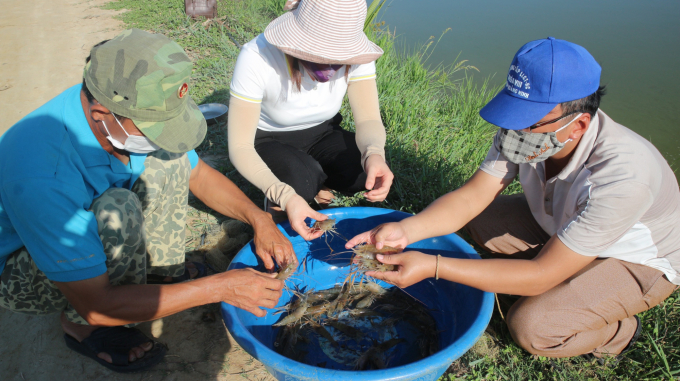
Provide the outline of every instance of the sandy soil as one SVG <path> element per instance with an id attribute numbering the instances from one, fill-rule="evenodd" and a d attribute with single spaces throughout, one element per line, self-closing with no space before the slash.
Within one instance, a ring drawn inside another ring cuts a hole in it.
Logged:
<path id="1" fill-rule="evenodd" d="M 125 375 L 112 372 L 93 361 L 71 351 L 65 345 L 57 315 L 39 316 L 27 316 L 0 309 L 0 379 L 5 381 L 44 380 L 105 380 L 109 381 L 154 380 L 221 380 L 274 380 L 259 362 L 246 353 L 229 335 L 223 324 L 216 304 L 192 309 L 154 322 L 141 324 L 140 329 L 148 335 L 152 335 L 170 347 L 165 360 L 149 371 Z"/>
<path id="2" fill-rule="evenodd" d="M 273 380 L 262 365 L 241 349 L 229 335 L 222 322 L 217 304 L 192 309 L 154 322 L 141 324 L 140 329 L 169 346 L 165 361 L 150 371 L 128 375 L 120 375 L 109 371 L 95 362 L 67 349 L 57 315 L 33 316 L 17 314 L 0 308 L 0 380 L 217 380 Z M 108 0 L 3 0 L 0 16 L 0 135 L 26 115 L 67 88 L 81 81 L 84 61 L 92 45 L 116 35 L 121 29 L 121 23 L 111 17 L 117 13 L 97 8 Z"/>
<path id="3" fill-rule="evenodd" d="M 242 380 L 274 381 L 273 377 L 266 371 L 263 365 L 243 350 L 228 333 L 221 318 L 219 305 L 215 304 L 190 309 L 174 315 L 151 322 L 143 323 L 138 326 L 144 333 L 167 345 L 169 349 L 164 361 L 149 371 L 127 375 L 118 374 L 110 371 L 95 362 L 68 349 L 65 345 L 58 315 L 36 316 L 22 315 L 0 308 L 0 381 L 48 380 L 156 380 L 219 381 Z M 202 261 L 202 256 L 192 256 L 191 260 Z M 217 236 L 213 240 L 210 236 L 205 242 L 217 242 Z M 215 222 L 214 217 L 208 217 L 209 222 Z"/>
<path id="4" fill-rule="evenodd" d="M 112 37 L 122 30 L 122 23 L 112 18 L 117 12 L 99 9 L 107 0 L 3 0 L 0 15 L 0 135 L 17 121 L 67 88 L 81 81 L 84 61 L 93 45 L 101 41 Z"/>

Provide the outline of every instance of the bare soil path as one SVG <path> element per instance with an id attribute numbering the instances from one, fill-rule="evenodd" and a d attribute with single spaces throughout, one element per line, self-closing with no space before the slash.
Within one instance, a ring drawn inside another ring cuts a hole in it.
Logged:
<path id="1" fill-rule="evenodd" d="M 99 9 L 108 0 L 2 0 L 0 15 L 0 135 L 24 116 L 69 87 L 81 81 L 84 61 L 93 45 L 101 41 L 112 37 L 122 30 L 122 22 L 111 18 L 119 12 Z"/>
<path id="2" fill-rule="evenodd" d="M 165 360 L 150 371 L 122 376 L 107 370 L 93 361 L 71 351 L 65 346 L 58 315 L 32 316 L 17 314 L 0 308 L 0 381 L 52 380 L 273 380 L 261 364 L 241 349 L 229 335 L 222 322 L 217 304 L 192 309 L 154 322 L 140 324 L 141 330 L 168 345 L 169 350 Z M 0 135 L 24 116 L 69 87 L 81 81 L 85 58 L 94 44 L 114 36 L 122 30 L 122 23 L 112 18 L 118 13 L 98 8 L 109 0 L 0 0 Z"/>

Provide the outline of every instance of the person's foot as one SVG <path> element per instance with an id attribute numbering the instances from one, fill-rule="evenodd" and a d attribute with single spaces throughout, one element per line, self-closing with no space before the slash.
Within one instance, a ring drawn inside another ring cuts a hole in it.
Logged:
<path id="1" fill-rule="evenodd" d="M 189 275 L 189 280 L 191 280 L 195 279 L 200 276 L 199 275 L 200 273 L 193 262 L 185 262 L 185 271 L 187 271 Z M 164 278 L 163 278 L 162 282 L 165 283 L 173 283 L 173 278 L 172 276 L 168 276 Z"/>
<path id="2" fill-rule="evenodd" d="M 323 187 L 317 194 L 314 199 L 319 206 L 323 208 L 324 208 L 328 207 L 335 197 L 334 195 L 329 188 Z"/>
<path id="3" fill-rule="evenodd" d="M 613 360 L 611 360 L 611 364 L 615 366 L 623 359 L 626 354 L 632 350 L 635 344 L 638 340 L 641 333 L 642 326 L 640 318 L 636 315 L 634 315 L 637 324 L 636 329 L 633 336 L 629 342 L 623 350 L 618 354 L 613 356 Z M 592 353 L 588 353 L 580 356 L 590 361 L 594 359 L 601 365 L 605 365 L 606 362 L 604 357 L 600 356 L 596 356 Z"/>
<path id="4" fill-rule="evenodd" d="M 264 203 L 264 211 L 271 215 L 274 223 L 280 223 L 286 221 L 288 217 L 286 212 L 282 210 L 280 206 L 272 202 L 265 196 Z"/>
<path id="5" fill-rule="evenodd" d="M 147 274 L 147 284 L 173 284 L 196 279 L 207 275 L 206 269 L 204 265 L 198 262 L 187 261 L 184 263 L 185 267 L 185 271 L 182 275 L 175 277 L 169 276 L 165 276 L 154 274 Z"/>
<path id="6" fill-rule="evenodd" d="M 97 326 L 83 325 L 78 324 L 68 321 L 64 313 L 62 311 L 61 318 L 61 324 L 64 332 L 80 342 L 90 336 L 93 331 L 101 327 Z M 133 348 L 129 352 L 128 361 L 133 362 L 140 358 L 144 357 L 145 353 L 153 348 L 153 344 L 151 341 Z M 112 357 L 106 352 L 99 352 L 98 357 L 107 362 L 112 364 Z"/>

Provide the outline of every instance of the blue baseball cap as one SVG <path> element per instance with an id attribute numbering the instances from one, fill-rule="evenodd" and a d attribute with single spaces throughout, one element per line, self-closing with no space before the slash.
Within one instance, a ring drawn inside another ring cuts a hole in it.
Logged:
<path id="1" fill-rule="evenodd" d="M 530 42 L 521 47 L 514 57 L 509 71 L 505 88 L 480 110 L 480 116 L 488 122 L 505 129 L 518 130 L 526 128 L 538 122 L 560 103 L 576 100 L 589 96 L 597 91 L 600 83 L 601 67 L 585 48 L 570 42 L 549 37 L 547 38 Z"/>

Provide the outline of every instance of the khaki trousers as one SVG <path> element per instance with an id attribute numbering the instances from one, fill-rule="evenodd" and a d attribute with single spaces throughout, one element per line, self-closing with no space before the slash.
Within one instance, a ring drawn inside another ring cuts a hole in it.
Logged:
<path id="1" fill-rule="evenodd" d="M 513 339 L 523 348 L 533 354 L 548 357 L 570 357 L 590 353 L 598 357 L 619 354 L 628 344 L 636 331 L 637 325 L 634 315 L 654 307 L 670 296 L 677 286 L 668 281 L 661 271 L 642 265 L 607 258 L 596 260 L 554 288 L 540 295 L 520 298 L 511 308 L 507 315 L 507 323 Z M 533 258 L 550 238 L 534 219 L 523 194 L 509 196 L 500 196 L 483 212 L 466 226 L 466 230 L 478 244 L 493 254 L 503 254 L 518 258 Z"/>

